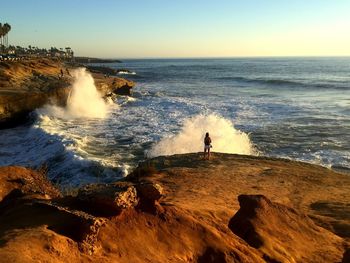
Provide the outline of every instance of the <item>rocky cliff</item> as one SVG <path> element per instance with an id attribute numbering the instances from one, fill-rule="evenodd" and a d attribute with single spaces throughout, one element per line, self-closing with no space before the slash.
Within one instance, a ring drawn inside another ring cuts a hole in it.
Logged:
<path id="1" fill-rule="evenodd" d="M 121 262 L 348 262 L 349 256 L 350 219 L 349 202 L 350 175 L 342 174 L 314 165 L 284 160 L 233 155 L 215 153 L 210 161 L 203 160 L 200 154 L 190 154 L 156 158 L 143 163 L 126 178 L 115 183 L 90 185 L 78 190 L 74 196 L 63 196 L 47 181 L 42 173 L 19 167 L 0 167 L 0 259 L 8 262 Z"/>
<path id="2" fill-rule="evenodd" d="M 48 103 L 54 103 L 62 106 L 65 104 L 71 88 L 72 77 L 67 73 L 74 68 L 57 60 L 51 59 L 30 59 L 32 60 L 14 61 L 8 61 L 0 62 L 0 128 L 4 128 L 15 125 L 24 121 L 30 112 Z M 121 78 L 106 78 L 101 74 L 93 74 L 98 90 L 105 96 L 109 96 L 113 94 L 130 95 L 134 83 Z M 61 76 L 61 69 L 63 72 L 63 76 Z"/>

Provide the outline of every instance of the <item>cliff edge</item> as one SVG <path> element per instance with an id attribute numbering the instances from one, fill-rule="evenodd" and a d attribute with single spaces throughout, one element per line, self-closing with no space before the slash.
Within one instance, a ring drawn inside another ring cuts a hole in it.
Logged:
<path id="1" fill-rule="evenodd" d="M 41 107 L 46 104 L 50 103 L 64 106 L 71 89 L 72 78 L 69 73 L 74 67 L 55 59 L 41 58 L 35 59 L 16 61 L 4 61 L 0 62 L 0 128 L 5 128 L 17 125 L 25 121 L 29 113 L 37 108 Z M 95 80 L 96 86 L 103 96 L 111 96 L 112 94 L 129 95 L 135 83 L 121 78 L 113 77 L 105 77 L 101 74 L 93 74 Z M 61 74 L 62 69 L 63 77 Z"/>
<path id="2" fill-rule="evenodd" d="M 0 258 L 14 262 L 35 262 L 39 259 L 45 262 L 322 262 L 348 262 L 350 229 L 349 196 L 350 177 L 319 166 L 286 160 L 214 153 L 212 160 L 208 161 L 202 159 L 200 154 L 189 154 L 160 157 L 144 162 L 125 179 L 111 184 L 94 184 L 83 187 L 73 196 L 63 196 L 49 184 L 42 173 L 19 167 L 0 167 L 1 196 L 0 209 Z"/>

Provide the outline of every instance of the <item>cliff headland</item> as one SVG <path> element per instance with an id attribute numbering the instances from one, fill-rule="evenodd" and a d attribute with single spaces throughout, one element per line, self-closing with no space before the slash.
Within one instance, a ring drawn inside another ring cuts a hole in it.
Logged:
<path id="1" fill-rule="evenodd" d="M 43 173 L 19 167 L 0 167 L 0 214 L 0 258 L 14 262 L 35 262 L 39 259 L 45 262 L 349 262 L 350 228 L 349 193 L 350 177 L 319 166 L 286 160 L 215 153 L 210 161 L 203 160 L 200 154 L 190 154 L 160 157 L 144 162 L 125 179 L 111 184 L 96 184 L 83 187 L 73 196 L 64 196 L 46 180 Z"/>
<path id="2" fill-rule="evenodd" d="M 71 89 L 72 79 L 70 73 L 77 65 L 68 64 L 56 59 L 41 58 L 31 59 L 16 61 L 4 61 L 0 62 L 0 127 L 3 128 L 14 126 L 25 121 L 29 113 L 36 109 L 46 104 L 50 103 L 64 106 Z M 116 77 L 107 77 L 100 73 L 92 73 L 97 89 L 101 92 L 102 96 L 110 96 L 114 94 L 130 95 L 134 83 L 124 79 Z"/>

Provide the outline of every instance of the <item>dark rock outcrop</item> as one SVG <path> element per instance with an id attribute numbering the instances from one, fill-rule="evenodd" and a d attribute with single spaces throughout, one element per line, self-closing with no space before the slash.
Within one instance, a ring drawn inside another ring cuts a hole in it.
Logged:
<path id="1" fill-rule="evenodd" d="M 342 263 L 349 263 L 350 261 L 350 248 L 348 249 L 347 249 L 344 253 L 342 261 Z"/>
<path id="2" fill-rule="evenodd" d="M 86 65 L 86 67 L 90 72 L 95 73 L 99 73 L 109 75 L 117 75 L 118 73 L 118 71 L 112 68 L 103 66 L 98 66 Z"/>
<path id="3" fill-rule="evenodd" d="M 124 68 L 116 69 L 110 67 L 102 66 L 98 66 L 86 65 L 85 67 L 92 73 L 100 73 L 106 75 L 116 76 L 118 74 L 136 74 L 132 71 Z"/>
<path id="4" fill-rule="evenodd" d="M 239 210 L 229 222 L 229 228 L 237 235 L 244 239 L 248 244 L 264 253 L 264 257 L 267 261 L 276 262 L 339 262 L 343 249 L 342 239 L 329 231 L 317 226 L 309 217 L 287 206 L 272 202 L 263 195 L 240 195 L 238 198 L 240 206 Z"/>
<path id="5" fill-rule="evenodd" d="M 124 95 L 131 96 L 132 94 L 132 89 L 134 86 L 134 82 L 122 78 L 116 77 L 106 77 L 102 74 L 93 73 L 93 78 L 94 76 L 96 86 L 99 91 L 103 96 L 108 97 L 112 97 L 116 95 Z"/>

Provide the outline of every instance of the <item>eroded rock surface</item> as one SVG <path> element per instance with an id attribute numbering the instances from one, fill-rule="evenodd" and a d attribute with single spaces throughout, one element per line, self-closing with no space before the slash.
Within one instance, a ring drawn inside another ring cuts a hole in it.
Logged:
<path id="1" fill-rule="evenodd" d="M 342 239 L 331 232 L 316 225 L 309 217 L 304 214 L 284 205 L 272 202 L 263 195 L 240 195 L 238 199 L 241 207 L 229 222 L 229 228 L 237 235 L 244 239 L 251 246 L 258 249 L 264 253 L 264 257 L 269 260 L 275 262 L 337 262 L 341 261 L 341 256 L 344 249 Z"/>
<path id="2" fill-rule="evenodd" d="M 214 153 L 210 161 L 202 160 L 200 154 L 190 154 L 155 158 L 143 164 L 130 176 L 116 183 L 91 185 L 81 188 L 76 196 L 62 196 L 40 173 L 24 168 L 0 168 L 1 191 L 0 212 L 0 259 L 11 262 L 177 262 L 348 262 L 350 244 L 346 236 L 339 236 L 333 229 L 334 223 L 347 222 L 342 204 L 349 203 L 349 193 L 350 179 L 348 175 L 340 174 L 318 166 L 277 159 L 222 154 Z"/>
<path id="3" fill-rule="evenodd" d="M 119 182 L 112 184 L 96 184 L 88 185 L 78 191 L 77 199 L 83 203 L 87 211 L 94 214 L 100 214 L 105 216 L 112 215 L 110 216 L 119 214 L 122 210 L 135 207 L 138 203 L 138 198 L 137 194 L 136 189 L 131 183 L 125 182 Z"/>
<path id="4" fill-rule="evenodd" d="M 53 186 L 42 172 L 24 168 L 25 167 L 13 166 L 9 166 L 7 167 L 0 167 L 0 202 L 4 200 L 4 198 L 12 192 L 18 195 L 34 195 L 38 197 L 40 196 L 45 199 L 56 198 L 61 195 L 59 191 Z"/>

